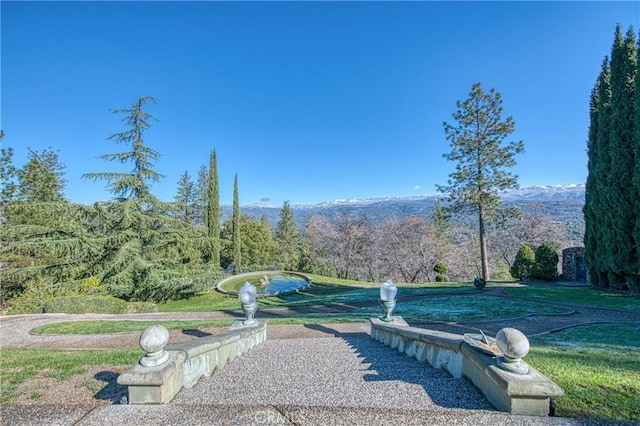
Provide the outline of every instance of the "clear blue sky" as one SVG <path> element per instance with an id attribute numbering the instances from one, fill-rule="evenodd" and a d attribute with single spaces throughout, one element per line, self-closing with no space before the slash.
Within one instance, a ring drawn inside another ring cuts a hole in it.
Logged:
<path id="1" fill-rule="evenodd" d="M 433 194 L 455 167 L 441 156 L 450 150 L 441 124 L 452 119 L 456 101 L 466 99 L 473 84 L 480 81 L 485 89 L 496 88 L 503 96 L 505 114 L 515 118 L 516 131 L 509 140 L 524 140 L 526 152 L 518 157 L 519 185 L 584 183 L 586 179 L 586 145 L 589 96 L 604 56 L 609 55 L 616 23 L 640 30 L 640 2 L 83 2 L 1 2 L 1 125 L 6 134 L 3 146 L 15 148 L 14 164 L 21 166 L 27 159 L 27 146 L 35 150 L 58 149 L 69 179 L 65 194 L 72 202 L 89 202 L 111 198 L 103 183 L 81 180 L 82 173 L 129 170 L 95 158 L 99 155 L 124 150 L 105 138 L 124 129 L 120 116 L 112 114 L 109 108 L 125 108 L 145 94 L 160 100 L 146 110 L 159 119 L 146 134 L 145 143 L 163 154 L 155 169 L 167 177 L 151 188 L 161 199 L 172 201 L 180 175 L 187 169 L 194 179 L 214 148 L 217 153 L 222 204 L 231 204 L 234 174 L 238 174 L 240 203 L 309 204 L 336 199 Z"/>

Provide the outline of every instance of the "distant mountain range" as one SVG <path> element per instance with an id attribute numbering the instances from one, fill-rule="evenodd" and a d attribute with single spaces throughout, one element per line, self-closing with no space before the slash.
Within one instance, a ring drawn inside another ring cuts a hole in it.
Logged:
<path id="1" fill-rule="evenodd" d="M 438 199 L 446 201 L 446 197 L 443 193 L 438 195 L 395 197 L 388 197 L 365 199 L 338 199 L 311 205 L 291 205 L 298 228 L 303 229 L 309 217 L 316 214 L 324 216 L 331 221 L 345 213 L 359 214 L 375 221 L 392 216 L 400 217 L 413 216 L 430 216 Z M 562 222 L 575 229 L 572 233 L 581 236 L 583 225 L 582 209 L 585 198 L 585 184 L 569 184 L 565 185 L 533 186 L 505 192 L 501 195 L 504 203 L 513 205 L 525 212 L 535 206 L 548 213 L 557 221 Z M 241 213 L 246 213 L 258 218 L 265 214 L 275 230 L 280 213 L 281 207 L 254 204 L 240 206 Z M 232 207 L 228 205 L 221 205 L 223 220 L 227 219 L 231 214 Z"/>

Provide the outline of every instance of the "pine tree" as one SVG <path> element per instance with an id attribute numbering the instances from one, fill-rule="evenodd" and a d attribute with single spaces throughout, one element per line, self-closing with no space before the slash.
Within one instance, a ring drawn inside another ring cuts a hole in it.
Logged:
<path id="1" fill-rule="evenodd" d="M 515 155 L 524 152 L 524 146 L 522 141 L 508 143 L 506 147 L 502 145 L 504 139 L 516 129 L 512 116 L 502 121 L 502 96 L 492 88 L 487 94 L 482 89 L 481 84 L 473 84 L 468 100 L 457 102 L 458 111 L 453 114 L 453 118 L 459 123 L 455 126 L 444 122 L 446 139 L 451 143 L 451 153 L 442 155 L 448 160 L 457 162 L 456 171 L 450 174 L 447 185 L 437 185 L 438 190 L 449 195 L 454 211 L 470 210 L 477 214 L 479 235 L 482 279 L 489 280 L 489 264 L 486 233 L 487 222 L 519 214 L 513 209 L 500 209 L 499 191 L 518 188 L 517 177 L 505 169 L 515 166 Z"/>
<path id="2" fill-rule="evenodd" d="M 611 216 L 612 227 L 610 241 L 612 253 L 613 252 L 609 283 L 616 288 L 624 288 L 628 279 L 637 273 L 637 249 L 634 243 L 633 232 L 636 216 L 631 188 L 633 180 L 634 160 L 633 144 L 634 130 L 634 86 L 637 63 L 635 35 L 631 27 L 624 38 L 619 25 L 617 25 L 611 60 L 611 116 L 610 137 L 611 157 L 609 194 L 616 206 L 607 213 Z"/>
<path id="3" fill-rule="evenodd" d="M 195 191 L 195 186 L 187 170 L 185 170 L 178 182 L 178 187 L 176 195 L 174 196 L 176 212 L 176 217 L 188 224 L 193 224 L 195 213 L 195 200 L 196 196 Z"/>
<path id="4" fill-rule="evenodd" d="M 240 214 L 238 190 L 238 176 L 236 172 L 234 180 L 233 202 L 232 213 L 232 263 L 236 269 L 241 265 L 241 241 L 240 236 L 241 232 L 240 227 Z"/>
<path id="5" fill-rule="evenodd" d="M 298 263 L 300 259 L 300 252 L 299 248 L 300 238 L 296 226 L 293 212 L 289 202 L 285 201 L 280 213 L 280 218 L 277 225 L 275 238 L 278 248 L 278 261 L 285 270 L 295 271 L 298 267 Z"/>
<path id="6" fill-rule="evenodd" d="M 3 211 L 6 204 L 14 200 L 17 192 L 17 186 L 15 181 L 17 170 L 13 163 L 13 155 L 14 153 L 13 148 L 0 148 L 0 210 L 0 217 L 4 217 Z M 0 143 L 4 138 L 4 131 L 0 130 Z"/>
<path id="7" fill-rule="evenodd" d="M 207 226 L 208 197 L 209 175 L 208 169 L 205 165 L 201 165 L 200 169 L 198 170 L 198 174 L 195 186 L 195 194 L 196 198 L 195 207 L 195 224 Z"/>
<path id="8" fill-rule="evenodd" d="M 434 208 L 432 215 L 432 220 L 434 224 L 436 232 L 437 237 L 443 240 L 449 240 L 449 233 L 452 227 L 450 215 L 448 213 L 445 207 L 441 203 L 440 199 L 438 199 Z"/>
<path id="9" fill-rule="evenodd" d="M 221 213 L 219 197 L 219 189 L 216 152 L 214 150 L 210 155 L 210 162 L 208 175 L 207 210 L 207 223 L 208 233 L 211 245 L 211 255 L 209 261 L 214 265 L 219 266 L 221 262 L 220 253 L 221 249 L 220 234 L 220 223 Z M 237 195 L 237 174 L 234 186 L 234 203 L 235 203 Z"/>
<path id="10" fill-rule="evenodd" d="M 143 96 L 128 109 L 113 109 L 113 113 L 124 114 L 123 122 L 128 126 L 128 130 L 110 135 L 107 139 L 119 144 L 130 145 L 131 150 L 117 153 L 104 154 L 98 157 L 106 161 L 116 161 L 122 163 L 133 163 L 133 167 L 130 173 L 117 172 L 86 173 L 82 177 L 93 181 L 102 180 L 108 182 L 108 188 L 115 196 L 117 200 L 134 199 L 140 201 L 155 201 L 150 191 L 150 184 L 159 181 L 163 176 L 152 168 L 161 155 L 157 151 L 144 144 L 143 137 L 145 131 L 150 128 L 149 120 L 156 118 L 143 110 L 143 106 L 149 102 L 157 103 L 156 99 L 150 96 Z"/>
<path id="11" fill-rule="evenodd" d="M 35 202 L 53 202 L 66 201 L 63 192 L 67 182 L 64 176 L 65 163 L 60 162 L 58 152 L 50 149 L 46 149 L 39 153 L 29 148 L 28 153 L 28 161 L 24 166 L 16 171 L 16 175 L 18 180 L 17 189 L 17 198 L 22 201 Z"/>

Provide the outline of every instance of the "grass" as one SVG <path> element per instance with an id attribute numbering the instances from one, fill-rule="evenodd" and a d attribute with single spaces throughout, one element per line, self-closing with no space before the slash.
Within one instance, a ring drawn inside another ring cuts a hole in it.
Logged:
<path id="1" fill-rule="evenodd" d="M 138 349 L 107 350 L 66 350 L 32 349 L 0 348 L 0 404 L 9 404 L 20 396 L 19 385 L 31 379 L 41 377 L 52 378 L 63 381 L 79 374 L 84 373 L 89 366 L 113 365 L 133 365 L 142 356 L 142 351 Z M 35 401 L 43 396 L 37 391 L 31 391 L 29 398 Z"/>
<path id="2" fill-rule="evenodd" d="M 451 322 L 464 322 L 514 318 L 536 314 L 562 314 L 572 312 L 568 309 L 541 303 L 512 299 L 497 299 L 493 297 L 479 295 L 474 297 L 462 296 L 445 296 L 401 303 L 398 303 L 394 313 L 403 316 L 407 321 L 424 322 L 442 321 Z M 372 314 L 372 309 L 368 308 Z"/>
<path id="3" fill-rule="evenodd" d="M 279 296 L 262 298 L 258 300 L 259 308 L 274 307 L 294 307 L 341 303 L 349 304 L 369 300 L 377 300 L 379 296 L 379 283 L 367 283 L 310 275 L 313 284 L 311 288 L 292 293 Z M 239 303 L 237 298 L 214 291 L 210 291 L 190 298 L 166 303 L 157 307 L 159 312 L 209 312 L 225 310 L 239 310 Z M 470 293 L 478 291 L 472 285 L 461 283 L 430 283 L 419 285 L 407 285 L 399 284 L 398 297 L 446 293 Z"/>
<path id="4" fill-rule="evenodd" d="M 640 421 L 640 335 L 637 324 L 598 324 L 576 327 L 559 332 L 531 338 L 532 349 L 526 359 L 529 364 L 550 378 L 564 389 L 565 395 L 557 399 L 557 415 L 565 417 L 587 417 L 591 418 Z"/>
<path id="5" fill-rule="evenodd" d="M 508 294 L 519 297 L 538 299 L 546 301 L 561 302 L 603 308 L 607 308 L 634 311 L 640 311 L 640 298 L 627 295 L 620 293 L 610 292 L 588 287 L 544 287 L 529 286 L 525 287 L 512 287 L 505 290 Z"/>
<path id="6" fill-rule="evenodd" d="M 226 327 L 232 324 L 233 319 L 214 319 L 212 320 L 184 320 L 162 321 L 133 321 L 129 320 L 125 321 L 77 321 L 53 323 L 33 329 L 31 333 L 38 334 L 100 334 L 121 333 L 142 331 L 151 326 L 160 324 L 164 326 L 168 329 L 194 329 L 203 328 Z"/>
<path id="7" fill-rule="evenodd" d="M 474 297 L 464 296 L 446 296 L 398 303 L 395 314 L 403 316 L 406 320 L 416 322 L 447 321 L 476 321 L 500 318 L 513 318 L 533 314 L 559 314 L 571 312 L 564 308 L 530 301 L 503 299 L 497 304 L 492 297 L 478 295 Z M 170 329 L 197 329 L 229 326 L 234 319 L 209 319 L 207 320 L 140 321 L 75 321 L 54 323 L 39 327 L 32 331 L 37 334 L 100 334 L 141 331 L 152 325 L 161 324 Z M 270 324 L 310 324 L 366 321 L 368 318 L 382 314 L 380 308 L 376 305 L 358 308 L 349 312 L 327 313 L 314 313 L 268 319 Z M 346 298 L 343 300 L 363 300 L 359 298 Z M 255 317 L 260 318 L 260 310 Z M 350 290 L 360 292 L 368 290 Z"/>

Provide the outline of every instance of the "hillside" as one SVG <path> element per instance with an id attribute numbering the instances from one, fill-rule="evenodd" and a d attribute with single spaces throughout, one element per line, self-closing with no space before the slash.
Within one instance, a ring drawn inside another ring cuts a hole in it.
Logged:
<path id="1" fill-rule="evenodd" d="M 368 199 L 357 199 L 335 200 L 312 205 L 291 205 L 299 229 L 303 229 L 309 217 L 315 215 L 320 215 L 332 221 L 344 214 L 352 214 L 364 216 L 373 221 L 380 221 L 387 217 L 395 216 L 400 218 L 408 216 L 430 216 L 438 199 L 445 203 L 446 199 L 442 194 L 418 197 L 395 197 Z M 565 224 L 569 239 L 581 239 L 584 228 L 582 209 L 584 204 L 585 190 L 585 185 L 556 185 L 552 186 L 535 186 L 507 192 L 502 195 L 505 205 L 514 205 L 524 212 L 535 208 L 547 213 L 555 220 Z M 272 227 L 276 227 L 280 212 L 282 206 L 250 205 L 242 205 L 240 211 L 258 218 L 266 214 Z M 223 221 L 231 215 L 231 205 L 222 205 Z"/>

